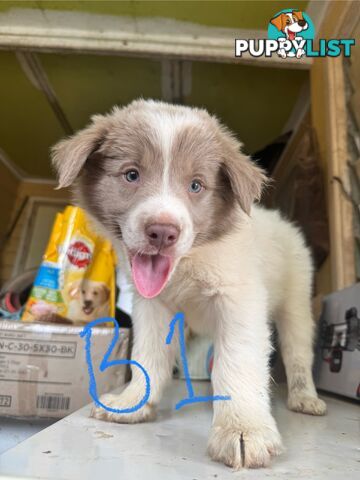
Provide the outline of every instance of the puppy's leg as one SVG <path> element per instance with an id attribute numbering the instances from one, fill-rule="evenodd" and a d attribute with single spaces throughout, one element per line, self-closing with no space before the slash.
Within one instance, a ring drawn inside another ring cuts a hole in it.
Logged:
<path id="1" fill-rule="evenodd" d="M 217 330 L 216 328 L 214 365 L 212 376 L 214 395 L 230 395 L 232 400 L 214 401 L 214 418 L 208 445 L 209 454 L 214 459 L 237 469 L 244 467 L 261 467 L 269 464 L 271 456 L 279 454 L 281 450 L 281 438 L 270 410 L 269 387 L 269 354 L 270 350 L 269 329 L 267 324 L 265 295 L 261 294 L 258 284 L 246 287 L 245 291 L 237 292 L 232 299 L 216 299 Z M 234 298 L 241 298 L 241 303 Z"/>
<path id="2" fill-rule="evenodd" d="M 147 300 L 142 298 L 137 298 L 134 303 L 133 316 L 134 341 L 132 353 L 132 359 L 141 364 L 146 370 L 150 378 L 150 396 L 146 404 L 136 412 L 119 414 L 107 411 L 100 407 L 93 407 L 91 415 L 96 418 L 122 423 L 134 423 L 153 420 L 155 416 L 155 406 L 159 401 L 166 382 L 171 378 L 175 357 L 176 343 L 175 339 L 170 345 L 166 345 L 165 341 L 169 329 L 169 325 L 173 315 L 158 299 Z M 145 380 L 144 375 L 138 367 L 132 365 L 132 380 L 121 394 L 105 394 L 99 399 L 103 404 L 112 408 L 121 409 L 130 408 L 138 404 L 145 395 Z"/>
<path id="3" fill-rule="evenodd" d="M 322 400 L 318 398 L 312 375 L 313 351 L 314 323 L 311 310 L 310 297 L 310 279 L 306 279 L 305 283 L 300 280 L 305 280 L 304 276 L 298 275 L 298 281 L 293 283 L 289 289 L 285 303 L 276 316 L 275 320 L 279 336 L 281 351 L 286 371 L 288 387 L 288 407 L 292 410 L 309 414 L 318 415 L 322 415 L 326 413 L 326 404 Z"/>

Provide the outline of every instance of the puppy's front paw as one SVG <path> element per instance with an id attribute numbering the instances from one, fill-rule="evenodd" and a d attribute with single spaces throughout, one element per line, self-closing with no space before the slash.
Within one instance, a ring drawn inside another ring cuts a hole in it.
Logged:
<path id="1" fill-rule="evenodd" d="M 296 53 L 296 57 L 299 58 L 300 58 L 305 55 L 305 51 L 302 49 L 298 49 Z"/>
<path id="2" fill-rule="evenodd" d="M 111 422 L 124 423 L 137 423 L 151 421 L 156 417 L 155 407 L 147 403 L 135 412 L 127 413 L 117 413 L 105 410 L 105 409 L 99 406 L 93 406 L 90 416 L 99 419 Z M 128 394 L 127 389 L 119 395 L 109 394 L 102 395 L 100 398 L 100 402 L 106 406 L 118 410 L 128 409 L 139 403 L 139 399 L 134 397 L 130 392 Z"/>
<path id="3" fill-rule="evenodd" d="M 289 395 L 288 402 L 288 408 L 293 411 L 313 415 L 318 415 L 320 416 L 325 414 L 327 409 L 326 404 L 324 401 L 315 396 L 312 396 L 308 394 L 299 392 L 300 393 L 294 393 Z"/>
<path id="4" fill-rule="evenodd" d="M 269 465 L 271 457 L 281 454 L 282 446 L 280 435 L 277 430 L 273 430 L 265 428 L 256 430 L 249 430 L 238 428 L 216 426 L 212 428 L 208 444 L 208 452 L 212 459 L 223 463 L 237 470 L 243 467 L 248 468 L 257 468 Z"/>

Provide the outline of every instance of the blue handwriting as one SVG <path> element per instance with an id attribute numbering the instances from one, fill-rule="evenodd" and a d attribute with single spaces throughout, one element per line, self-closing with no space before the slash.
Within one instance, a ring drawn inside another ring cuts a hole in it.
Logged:
<path id="1" fill-rule="evenodd" d="M 89 377 L 89 393 L 96 405 L 110 412 L 121 414 L 132 413 L 142 408 L 147 402 L 149 398 L 151 389 L 150 384 L 150 376 L 144 367 L 138 362 L 134 360 L 124 359 L 109 360 L 115 346 L 119 339 L 119 328 L 118 324 L 114 318 L 101 318 L 88 323 L 80 333 L 80 337 L 85 338 L 85 351 Z M 107 406 L 100 401 L 98 394 L 91 352 L 91 346 L 92 328 L 104 323 L 114 323 L 114 335 L 109 347 L 102 360 L 99 367 L 100 373 L 108 368 L 117 365 L 132 365 L 140 369 L 144 376 L 145 380 L 145 392 L 143 398 L 135 406 L 122 409 L 118 409 Z M 178 312 L 170 322 L 169 332 L 166 338 L 166 345 L 170 345 L 174 335 L 176 326 L 178 323 L 180 352 L 181 360 L 187 388 L 188 392 L 188 396 L 177 403 L 175 407 L 176 410 L 193 403 L 230 400 L 231 396 L 214 395 L 216 396 L 199 396 L 195 395 L 190 376 L 186 354 L 185 332 L 185 318 L 183 312 Z"/>

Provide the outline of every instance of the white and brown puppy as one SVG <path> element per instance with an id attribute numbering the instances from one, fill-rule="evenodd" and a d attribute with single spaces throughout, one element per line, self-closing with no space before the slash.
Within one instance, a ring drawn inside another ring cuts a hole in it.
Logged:
<path id="1" fill-rule="evenodd" d="M 289 384 L 289 408 L 311 414 L 324 414 L 326 406 L 317 396 L 311 373 L 313 357 L 312 346 L 314 325 L 310 306 L 312 274 L 310 254 L 298 229 L 282 219 L 278 213 L 253 206 L 266 180 L 264 173 L 241 152 L 239 143 L 230 132 L 204 110 L 150 101 L 139 100 L 122 109 L 115 107 L 108 116 L 93 116 L 91 125 L 74 136 L 59 143 L 53 150 L 53 161 L 59 175 L 60 188 L 73 184 L 80 204 L 112 240 L 136 288 L 133 314 L 134 332 L 133 358 L 146 367 L 151 379 L 151 394 L 147 404 L 135 413 L 118 415 L 95 407 L 92 416 L 115 422 L 138 422 L 153 419 L 166 381 L 171 378 L 177 342 L 168 347 L 165 343 L 170 321 L 177 310 L 185 312 L 187 322 L 195 332 L 213 333 L 215 352 L 212 383 L 215 395 L 230 395 L 232 400 L 214 402 L 214 417 L 208 447 L 211 457 L 235 468 L 265 466 L 281 449 L 281 439 L 270 409 L 269 386 L 270 319 L 276 320 Z M 130 384 L 120 395 L 104 395 L 102 402 L 114 408 L 128 408 L 137 404 L 144 395 L 144 378 L 140 371 L 134 367 Z"/>

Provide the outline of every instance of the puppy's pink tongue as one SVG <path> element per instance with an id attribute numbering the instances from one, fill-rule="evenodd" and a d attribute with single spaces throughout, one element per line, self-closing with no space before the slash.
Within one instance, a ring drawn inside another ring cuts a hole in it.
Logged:
<path id="1" fill-rule="evenodd" d="M 159 294 L 164 287 L 168 278 L 171 268 L 172 262 L 170 257 L 158 254 L 156 255 L 144 255 L 136 254 L 132 260 L 132 274 L 136 288 L 141 295 L 146 298 L 152 298 Z"/>

